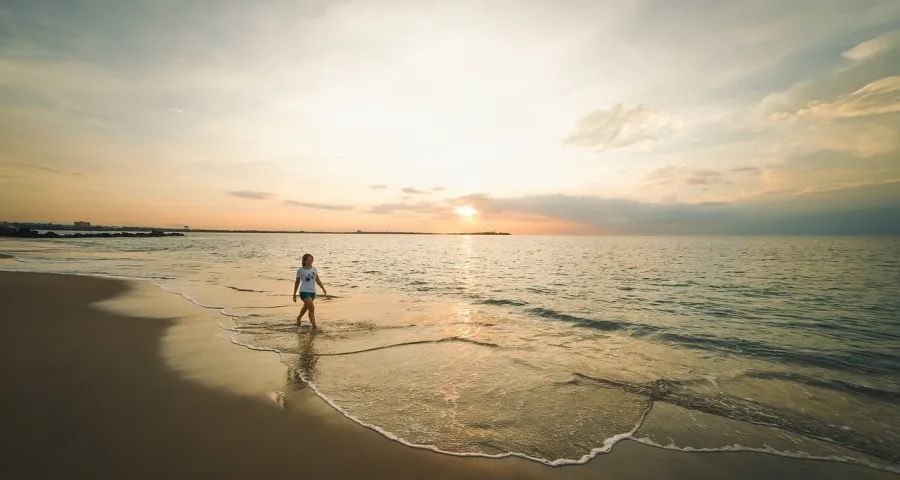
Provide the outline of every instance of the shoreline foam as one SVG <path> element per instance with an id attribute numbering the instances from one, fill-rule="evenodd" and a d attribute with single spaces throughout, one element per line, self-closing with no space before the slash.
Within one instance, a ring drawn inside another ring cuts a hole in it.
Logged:
<path id="1" fill-rule="evenodd" d="M 754 452 L 786 458 L 833 462 L 857 465 L 893 473 L 900 473 L 900 467 L 892 468 L 887 465 L 863 461 L 852 457 L 832 456 L 818 456 L 803 452 L 796 452 L 767 448 L 746 447 L 738 444 L 728 446 L 707 448 L 681 447 L 673 444 L 662 445 L 645 438 L 635 436 L 652 409 L 652 402 L 645 411 L 632 430 L 615 435 L 604 440 L 601 446 L 593 448 L 579 459 L 558 458 L 553 460 L 528 455 L 523 453 L 511 451 L 499 454 L 491 454 L 480 452 L 460 452 L 444 450 L 434 445 L 411 442 L 377 425 L 366 422 L 350 414 L 319 389 L 301 373 L 283 361 L 282 352 L 274 348 L 257 346 L 237 340 L 240 331 L 219 325 L 222 329 L 235 333 L 227 338 L 232 344 L 255 351 L 276 353 L 292 374 L 306 385 L 323 401 L 344 417 L 389 439 L 409 447 L 431 451 L 446 455 L 465 457 L 475 457 L 496 459 L 514 457 L 553 467 L 585 464 L 599 455 L 611 453 L 614 446 L 620 442 L 628 440 L 655 448 L 683 452 L 697 453 Z"/>

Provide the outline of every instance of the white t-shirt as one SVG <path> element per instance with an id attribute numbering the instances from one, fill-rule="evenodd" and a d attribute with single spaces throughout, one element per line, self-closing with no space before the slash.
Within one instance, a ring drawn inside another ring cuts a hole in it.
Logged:
<path id="1" fill-rule="evenodd" d="M 317 273 L 317 270 L 314 266 L 312 269 L 308 270 L 302 267 L 297 270 L 297 278 L 301 279 L 301 283 L 299 289 L 300 292 L 314 293 L 316 292 L 315 285 L 315 281 Z"/>

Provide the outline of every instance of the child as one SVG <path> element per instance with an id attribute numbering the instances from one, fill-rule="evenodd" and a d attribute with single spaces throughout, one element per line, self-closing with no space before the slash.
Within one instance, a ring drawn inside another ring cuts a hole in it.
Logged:
<path id="1" fill-rule="evenodd" d="M 328 294 L 318 274 L 316 269 L 312 266 L 314 258 L 311 254 L 307 253 L 302 256 L 302 266 L 297 270 L 296 279 L 294 283 L 293 294 L 293 301 L 297 302 L 297 291 L 299 285 L 299 292 L 301 300 L 304 304 L 299 314 L 296 319 L 298 327 L 303 316 L 308 310 L 310 323 L 312 324 L 312 328 L 316 328 L 314 301 L 316 294 L 315 284 L 317 284 L 322 288 L 324 296 Z"/>

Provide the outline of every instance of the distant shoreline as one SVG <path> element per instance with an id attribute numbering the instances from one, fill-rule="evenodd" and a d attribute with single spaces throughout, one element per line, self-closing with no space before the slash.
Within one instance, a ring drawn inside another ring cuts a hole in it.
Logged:
<path id="1" fill-rule="evenodd" d="M 402 231 L 304 231 L 300 230 L 296 231 L 283 230 L 279 231 L 261 230 L 217 230 L 213 229 L 181 230 L 174 229 L 168 231 L 179 232 L 227 233 L 281 233 L 304 234 L 358 234 L 362 235 L 371 234 L 391 234 L 414 235 L 511 235 L 510 233 L 489 231 L 485 232 L 449 232 L 445 233 L 439 232 L 424 232 Z"/>
<path id="2" fill-rule="evenodd" d="M 351 231 L 317 231 L 295 230 L 268 230 L 238 229 L 234 230 L 224 229 L 201 229 L 169 228 L 138 226 L 79 226 L 56 224 L 21 222 L 0 222 L 0 230 L 8 228 L 15 230 L 22 228 L 34 230 L 91 232 L 95 231 L 106 232 L 145 232 L 152 231 L 188 233 L 192 232 L 201 233 L 279 233 L 302 234 L 392 234 L 415 235 L 511 235 L 507 232 L 486 231 L 478 232 L 451 232 L 447 233 L 435 232 L 391 231 L 365 231 L 361 230 Z"/>

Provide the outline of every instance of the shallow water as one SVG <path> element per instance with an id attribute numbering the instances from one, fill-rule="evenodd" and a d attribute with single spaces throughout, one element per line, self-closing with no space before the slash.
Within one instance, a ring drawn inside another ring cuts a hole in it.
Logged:
<path id="1" fill-rule="evenodd" d="M 284 362 L 344 414 L 407 443 L 460 454 L 504 455 L 511 452 L 549 463 L 581 462 L 626 437 L 672 449 L 753 449 L 800 457 L 822 457 L 900 470 L 900 243 L 899 238 L 763 237 L 418 236 L 384 235 L 194 234 L 177 238 L 35 240 L 0 240 L 0 251 L 16 257 L 0 261 L 1 269 L 62 272 L 148 279 L 203 306 L 220 310 L 236 344 L 279 351 Z M 290 291 L 299 256 L 308 251 L 316 256 L 316 265 L 332 297 L 316 299 L 321 332 L 295 327 Z"/>

